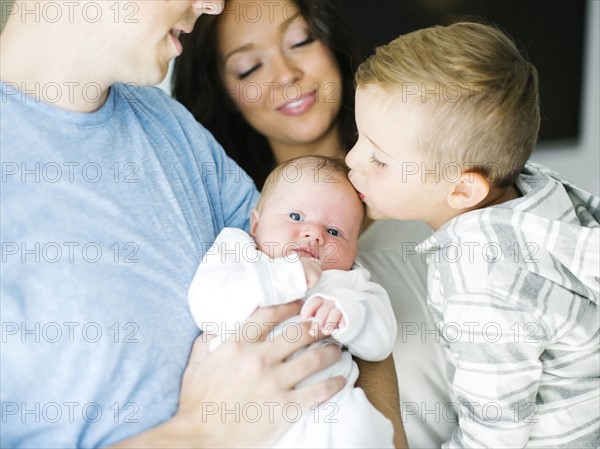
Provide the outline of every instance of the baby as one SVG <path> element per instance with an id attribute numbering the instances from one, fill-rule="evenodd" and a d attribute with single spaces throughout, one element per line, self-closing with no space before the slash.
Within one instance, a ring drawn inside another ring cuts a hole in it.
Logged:
<path id="1" fill-rule="evenodd" d="M 250 235 L 239 229 L 225 228 L 204 257 L 191 284 L 188 295 L 191 312 L 196 322 L 204 332 L 221 335 L 212 346 L 222 343 L 226 335 L 236 334 L 242 338 L 251 338 L 251 323 L 240 326 L 257 307 L 282 304 L 302 299 L 304 303 L 300 316 L 276 326 L 273 331 L 291 339 L 297 335 L 293 328 L 301 320 L 312 319 L 316 327 L 333 337 L 315 344 L 338 344 L 347 349 L 337 364 L 303 381 L 302 386 L 327 377 L 342 375 L 347 379 L 346 387 L 329 401 L 301 417 L 278 442 L 276 447 L 392 447 L 393 431 L 391 423 L 369 403 L 362 389 L 353 387 L 359 372 L 351 354 L 368 361 L 384 360 L 391 352 L 396 338 L 397 326 L 388 296 L 383 288 L 369 281 L 369 273 L 354 261 L 357 253 L 359 231 L 364 217 L 364 207 L 347 177 L 348 169 L 341 160 L 312 156 L 294 159 L 278 166 L 267 179 L 260 199 L 251 216 Z"/>

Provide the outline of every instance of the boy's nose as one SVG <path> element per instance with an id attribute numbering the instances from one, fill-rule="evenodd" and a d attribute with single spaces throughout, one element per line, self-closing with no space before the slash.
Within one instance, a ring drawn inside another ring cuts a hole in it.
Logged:
<path id="1" fill-rule="evenodd" d="M 357 150 L 357 146 L 355 145 L 347 154 L 345 158 L 345 162 L 348 167 L 352 170 L 356 170 L 357 168 L 357 162 L 358 158 L 357 156 L 358 152 Z"/>

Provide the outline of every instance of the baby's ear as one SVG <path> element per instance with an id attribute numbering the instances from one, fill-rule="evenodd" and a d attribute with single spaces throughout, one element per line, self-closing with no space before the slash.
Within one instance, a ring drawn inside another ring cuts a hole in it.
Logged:
<path id="1" fill-rule="evenodd" d="M 464 172 L 461 176 L 458 182 L 456 182 L 447 197 L 447 203 L 452 209 L 459 210 L 471 209 L 484 200 L 487 196 L 490 190 L 490 183 L 482 174 L 475 172 Z"/>
<path id="2" fill-rule="evenodd" d="M 250 218 L 250 235 L 254 238 L 256 234 L 256 230 L 259 222 L 260 214 L 258 210 L 257 209 L 253 209 Z"/>

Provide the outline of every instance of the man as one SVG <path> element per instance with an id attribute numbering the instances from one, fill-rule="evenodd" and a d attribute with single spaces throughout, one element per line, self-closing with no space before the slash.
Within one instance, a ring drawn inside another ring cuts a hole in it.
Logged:
<path id="1" fill-rule="evenodd" d="M 190 31 L 199 14 L 219 14 L 223 1 L 157 0 L 134 2 L 89 2 L 18 1 L 7 11 L 10 17 L 0 39 L 2 94 L 1 134 L 2 162 L 2 446 L 40 446 L 83 447 L 119 444 L 123 446 L 203 447 L 270 444 L 292 419 L 290 406 L 301 411 L 332 396 L 344 383 L 338 377 L 298 391 L 293 387 L 305 377 L 339 359 L 339 351 L 330 346 L 286 362 L 286 356 L 315 340 L 304 324 L 298 337 L 264 341 L 272 324 L 299 312 L 299 304 L 258 310 L 221 348 L 208 356 L 200 340 L 190 349 L 198 332 L 186 307 L 187 286 L 200 259 L 223 226 L 248 228 L 247 219 L 257 193 L 245 174 L 226 157 L 214 139 L 179 105 L 157 89 L 140 87 L 162 81 L 170 60 L 181 52 L 178 35 Z"/>

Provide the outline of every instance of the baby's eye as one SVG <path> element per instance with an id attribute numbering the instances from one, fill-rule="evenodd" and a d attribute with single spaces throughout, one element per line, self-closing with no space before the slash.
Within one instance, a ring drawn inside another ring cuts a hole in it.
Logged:
<path id="1" fill-rule="evenodd" d="M 289 217 L 294 221 L 300 221 L 301 219 L 301 218 L 300 214 L 296 213 L 297 212 L 293 212 L 289 214 Z"/>
<path id="2" fill-rule="evenodd" d="M 330 235 L 337 237 L 341 236 L 341 232 L 336 229 L 332 228 L 328 228 L 327 231 Z"/>

